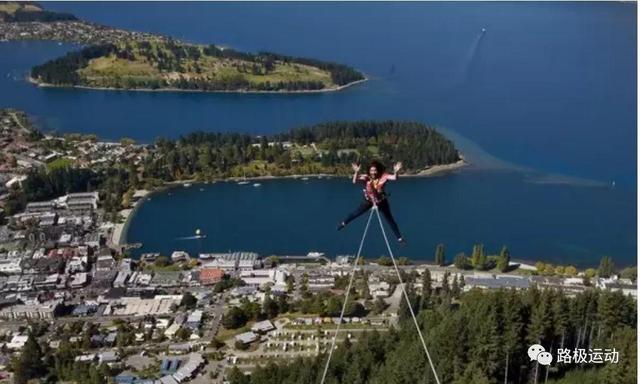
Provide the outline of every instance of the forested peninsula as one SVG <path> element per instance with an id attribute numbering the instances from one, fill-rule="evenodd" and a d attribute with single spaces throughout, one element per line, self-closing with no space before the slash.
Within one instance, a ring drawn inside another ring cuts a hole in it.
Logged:
<path id="1" fill-rule="evenodd" d="M 258 137 L 247 134 L 225 133 L 192 133 L 175 140 L 158 140 L 155 144 L 155 150 L 144 165 L 145 177 L 166 180 L 226 178 L 324 174 L 335 175 L 347 175 L 352 172 L 350 164 L 354 162 L 366 163 L 375 158 L 387 163 L 402 161 L 406 173 L 415 174 L 434 166 L 455 164 L 461 161 L 460 154 L 452 142 L 431 127 L 417 122 L 395 121 L 338 121 L 291 129 L 285 133 Z"/>
<path id="2" fill-rule="evenodd" d="M 199 45 L 186 43 L 171 39 L 157 39 L 140 41 L 133 40 L 86 47 L 33 68 L 31 72 L 32 81 L 41 85 L 118 89 L 175 90 L 203 91 L 262 92 L 291 92 L 336 90 L 365 79 L 363 74 L 345 65 L 304 58 L 287 56 L 269 52 L 247 53 L 212 45 Z"/>
<path id="3" fill-rule="evenodd" d="M 6 116 L 21 115 L 23 121 L 22 125 L 30 128 L 29 134 L 11 134 L 17 142 L 14 150 L 7 146 L 5 160 L 9 166 L 16 166 L 18 159 L 23 159 L 24 146 L 50 160 L 22 173 L 26 176 L 21 189 L 11 190 L 5 209 L 8 214 L 19 212 L 28 202 L 47 200 L 66 193 L 76 192 L 99 191 L 106 212 L 112 215 L 129 206 L 130 199 L 136 189 L 152 190 L 168 183 L 195 181 L 214 181 L 232 178 L 279 177 L 302 175 L 347 175 L 352 172 L 350 164 L 354 162 L 366 163 L 375 158 L 389 164 L 396 161 L 404 162 L 404 174 L 422 174 L 459 167 L 465 164 L 453 143 L 433 128 L 418 122 L 394 121 L 339 121 L 292 129 L 284 133 L 261 136 L 238 133 L 195 132 L 176 139 L 158 139 L 154 144 L 136 144 L 133 140 L 123 139 L 118 143 L 103 143 L 92 135 L 45 136 L 34 128 L 27 117 L 18 111 L 7 110 Z"/>

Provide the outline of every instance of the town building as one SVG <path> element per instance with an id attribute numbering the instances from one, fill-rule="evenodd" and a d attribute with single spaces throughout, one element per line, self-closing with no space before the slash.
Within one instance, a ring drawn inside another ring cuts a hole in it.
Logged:
<path id="1" fill-rule="evenodd" d="M 522 276 L 502 275 L 491 275 L 487 276 L 464 276 L 464 290 L 467 291 L 473 288 L 488 289 L 510 288 L 521 289 L 527 289 L 530 285 L 530 280 L 526 277 Z"/>
<path id="2" fill-rule="evenodd" d="M 22 269 L 20 265 L 21 261 L 21 259 L 3 259 L 5 260 L 0 260 L 0 273 L 9 274 L 18 274 L 22 272 Z"/>
<path id="3" fill-rule="evenodd" d="M 203 311 L 199 310 L 194 310 L 187 318 L 184 324 L 184 326 L 193 330 L 197 330 L 199 328 L 202 321 L 203 313 Z"/>
<path id="4" fill-rule="evenodd" d="M 286 271 L 279 269 L 268 269 L 266 270 L 244 270 L 240 271 L 240 277 L 246 285 L 262 286 L 268 283 L 275 285 L 286 286 Z"/>
<path id="5" fill-rule="evenodd" d="M 601 278 L 597 279 L 595 286 L 604 290 L 620 291 L 625 295 L 631 296 L 637 299 L 637 285 L 633 283 L 630 279 L 622 279 L 615 276 L 611 278 Z"/>
<path id="6" fill-rule="evenodd" d="M 24 304 L 11 306 L 0 310 L 0 318 L 8 320 L 19 319 L 52 319 L 57 315 L 57 311 L 60 307 L 60 301 L 53 301 L 43 304 Z"/>
<path id="7" fill-rule="evenodd" d="M 204 259 L 209 260 L 203 267 L 221 268 L 225 271 L 234 271 L 238 270 L 243 271 L 248 271 L 262 267 L 262 263 L 258 254 L 251 252 L 232 252 L 234 253 L 211 254 L 207 254 Z"/>
<path id="8" fill-rule="evenodd" d="M 75 193 L 69 194 L 65 196 L 61 199 L 66 207 L 73 212 L 91 212 L 97 209 L 99 200 L 98 192 L 88 192 L 86 193 Z"/>
<path id="9" fill-rule="evenodd" d="M 249 344 L 257 340 L 258 340 L 259 336 L 255 333 L 252 331 L 248 332 L 247 332 L 239 334 L 235 336 L 235 340 L 244 344 Z"/>
<path id="10" fill-rule="evenodd" d="M 260 334 L 264 334 L 276 329 L 276 328 L 270 320 L 265 320 L 263 321 L 257 322 L 251 327 L 251 331 Z"/>
<path id="11" fill-rule="evenodd" d="M 6 347 L 11 350 L 21 350 L 24 346 L 28 339 L 28 335 L 14 335 L 9 342 L 5 344 Z"/>
<path id="12" fill-rule="evenodd" d="M 205 267 L 200 269 L 199 280 L 202 285 L 211 285 L 221 281 L 225 273 L 223 269 L 219 268 L 211 267 Z"/>
<path id="13" fill-rule="evenodd" d="M 145 299 L 138 297 L 123 297 L 120 299 L 109 303 L 107 309 L 105 309 L 104 315 L 125 316 L 136 316 L 159 315 L 164 315 L 174 313 L 174 308 L 178 306 L 182 300 L 183 295 L 157 295 L 151 299 Z"/>

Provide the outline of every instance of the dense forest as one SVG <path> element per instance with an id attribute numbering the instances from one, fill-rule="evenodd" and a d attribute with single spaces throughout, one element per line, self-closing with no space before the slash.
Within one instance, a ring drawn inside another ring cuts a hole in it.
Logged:
<path id="1" fill-rule="evenodd" d="M 31 77 L 48 84 L 61 85 L 81 85 L 81 79 L 77 70 L 88 65 L 89 61 L 96 58 L 113 53 L 115 49 L 115 45 L 111 44 L 106 44 L 86 47 L 79 51 L 70 52 L 62 57 L 51 60 L 41 65 L 32 68 L 31 73 Z"/>
<path id="2" fill-rule="evenodd" d="M 429 283 L 422 292 L 408 291 L 414 309 L 419 312 L 418 317 L 440 379 L 442 383 L 463 384 L 518 383 L 611 384 L 635 383 L 637 370 L 636 341 L 636 303 L 634 299 L 619 292 L 590 290 L 571 298 L 559 291 L 530 289 L 526 291 L 505 290 L 485 291 L 473 290 L 463 294 L 446 285 L 438 292 L 432 290 Z M 388 332 L 369 332 L 354 342 L 347 341 L 337 349 L 333 355 L 326 382 L 331 384 L 396 383 L 435 383 L 414 326 L 408 315 L 408 305 L 400 308 L 401 326 Z M 232 384 L 318 384 L 327 355 L 321 355 L 316 358 L 300 359 L 287 364 L 267 364 L 256 369 L 250 377 L 233 368 L 228 377 Z M 554 360 L 549 369 L 530 361 L 527 352 L 529 345 L 538 343 L 557 356 L 557 348 L 614 349 L 619 353 L 619 363 L 589 364 L 562 364 Z"/>
<path id="3" fill-rule="evenodd" d="M 387 120 L 383 121 L 332 122 L 294 129 L 284 134 L 274 135 L 274 141 L 291 141 L 300 145 L 310 145 L 314 143 L 329 151 L 329 155 L 332 160 L 342 156 L 341 149 L 350 148 L 355 148 L 359 154 L 364 154 L 360 160 L 369 161 L 375 154 L 371 152 L 377 150 L 375 157 L 383 161 L 402 161 L 406 170 L 413 172 L 432 165 L 449 164 L 461 159 L 452 141 L 448 140 L 434 129 L 418 122 L 411 122 Z M 353 159 L 344 159 L 350 161 Z"/>
<path id="4" fill-rule="evenodd" d="M 188 90 L 217 91 L 249 90 L 256 91 L 290 91 L 321 90 L 331 86 L 341 86 L 364 79 L 363 74 L 348 66 L 334 63 L 262 52 L 256 54 L 221 48 L 214 45 L 206 46 L 182 43 L 172 39 L 152 41 L 133 41 L 120 44 L 106 44 L 87 47 L 78 51 L 70 52 L 63 56 L 32 68 L 31 77 L 42 83 L 67 86 L 88 86 L 133 89 L 149 89 L 172 88 Z M 109 68 L 92 71 L 91 60 L 100 58 L 108 61 Z M 321 73 L 327 73 L 326 80 Z"/>

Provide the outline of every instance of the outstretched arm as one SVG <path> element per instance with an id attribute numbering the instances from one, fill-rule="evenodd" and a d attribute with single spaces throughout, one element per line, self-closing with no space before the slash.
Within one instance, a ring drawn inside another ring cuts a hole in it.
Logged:
<path id="1" fill-rule="evenodd" d="M 393 174 L 387 176 L 387 180 L 396 180 L 398 177 L 398 173 L 401 169 L 402 167 L 402 163 L 400 162 L 395 163 L 393 169 Z"/>
<path id="2" fill-rule="evenodd" d="M 358 182 L 359 176 L 360 164 L 356 163 L 352 163 L 352 168 L 354 171 L 354 173 L 352 179 L 352 183 L 355 184 Z"/>

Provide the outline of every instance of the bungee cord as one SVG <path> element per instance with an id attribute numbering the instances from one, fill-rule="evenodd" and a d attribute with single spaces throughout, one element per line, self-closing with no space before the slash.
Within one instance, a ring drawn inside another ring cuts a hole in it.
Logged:
<path id="1" fill-rule="evenodd" d="M 345 295 L 345 299 L 341 311 L 340 318 L 335 331 L 332 341 L 331 346 L 322 377 L 321 384 L 324 384 L 335 345 L 336 341 L 342 322 L 346 308 L 355 273 L 361 253 L 366 236 L 367 235 L 372 216 L 373 216 L 373 208 L 369 215 L 365 228 L 351 272 L 347 290 Z"/>
<path id="2" fill-rule="evenodd" d="M 413 309 L 412 304 L 409 298 L 403 283 L 401 275 L 394 256 L 392 251 L 378 210 L 374 207 L 376 212 L 382 233 L 389 253 L 391 258 L 399 280 L 399 284 L 402 290 L 415 325 L 417 330 L 420 337 L 421 342 L 423 346 L 431 369 L 435 378 L 437 384 L 440 384 L 440 381 L 436 371 L 428 349 L 425 340 Z"/>
<path id="3" fill-rule="evenodd" d="M 388 251 L 393 263 L 399 282 L 401 288 L 420 338 L 423 347 L 430 367 L 437 384 L 441 384 L 423 335 L 404 285 L 401 275 L 389 242 L 378 209 L 377 205 L 374 204 L 369 215 L 353 266 L 340 316 L 332 341 L 320 384 L 324 384 L 335 345 L 336 341 L 343 319 L 356 270 L 363 246 L 370 224 L 373 213 L 375 211 Z"/>

